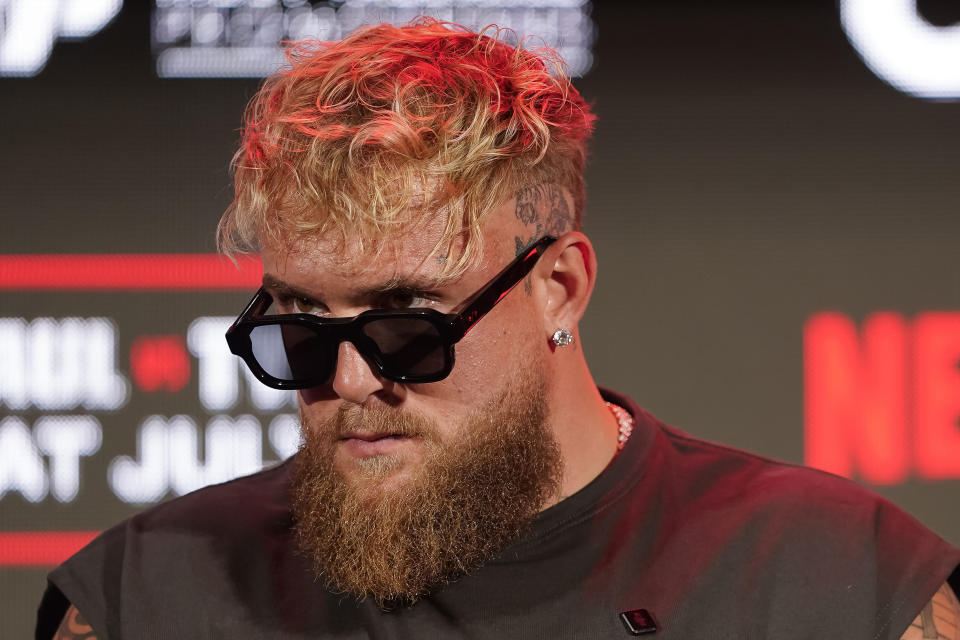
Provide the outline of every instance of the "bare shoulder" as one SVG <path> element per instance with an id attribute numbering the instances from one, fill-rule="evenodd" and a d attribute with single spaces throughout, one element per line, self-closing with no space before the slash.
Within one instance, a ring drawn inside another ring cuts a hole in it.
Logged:
<path id="1" fill-rule="evenodd" d="M 951 640 L 960 640 L 960 604 L 956 595 L 948 584 L 944 583 L 933 597 L 924 607 L 911 625 L 902 636 L 900 640 L 923 640 L 928 639 Z"/>
<path id="2" fill-rule="evenodd" d="M 67 611 L 53 639 L 54 640 L 96 640 L 96 636 L 84 617 L 75 606 L 71 605 Z"/>

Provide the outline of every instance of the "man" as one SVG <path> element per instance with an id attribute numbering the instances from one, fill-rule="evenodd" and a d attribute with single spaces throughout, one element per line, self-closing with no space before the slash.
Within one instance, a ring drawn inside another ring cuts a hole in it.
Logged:
<path id="1" fill-rule="evenodd" d="M 38 634 L 57 637 L 482 638 L 610 638 L 651 633 L 670 638 L 959 638 L 960 606 L 946 581 L 960 563 L 960 553 L 895 507 L 841 479 L 704 442 L 664 426 L 624 396 L 597 389 L 586 366 L 577 329 L 596 279 L 595 249 L 579 229 L 584 206 L 583 164 L 594 116 L 549 53 L 534 54 L 452 26 L 424 21 L 404 28 L 381 26 L 363 30 L 338 43 L 301 44 L 291 50 L 291 69 L 270 77 L 248 110 L 242 146 L 235 159 L 236 199 L 219 226 L 223 247 L 261 252 L 264 284 L 226 335 L 231 348 L 266 385 L 298 390 L 304 445 L 294 458 L 274 468 L 174 500 L 120 524 L 54 571 L 39 615 Z"/>

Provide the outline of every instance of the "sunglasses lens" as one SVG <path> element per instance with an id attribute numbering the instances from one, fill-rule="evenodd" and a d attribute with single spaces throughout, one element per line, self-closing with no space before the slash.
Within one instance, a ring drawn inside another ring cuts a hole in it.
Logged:
<path id="1" fill-rule="evenodd" d="M 320 384 L 329 377 L 333 364 L 330 350 L 325 339 L 315 328 L 291 323 L 257 325 L 250 333 L 253 354 L 257 361 L 267 374 L 282 381 Z"/>
<path id="2" fill-rule="evenodd" d="M 377 345 L 385 371 L 394 376 L 431 376 L 443 372 L 446 366 L 448 348 L 438 328 L 428 320 L 421 318 L 385 318 L 371 321 L 364 325 L 363 332 Z"/>

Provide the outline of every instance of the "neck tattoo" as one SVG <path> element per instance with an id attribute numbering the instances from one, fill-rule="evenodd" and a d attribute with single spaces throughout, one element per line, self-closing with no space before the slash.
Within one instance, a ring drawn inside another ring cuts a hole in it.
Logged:
<path id="1" fill-rule="evenodd" d="M 630 413 L 620 406 L 610 402 L 606 402 L 607 407 L 611 410 L 618 423 L 618 441 L 617 452 L 621 451 L 624 447 L 632 432 L 634 424 L 634 419 Z"/>

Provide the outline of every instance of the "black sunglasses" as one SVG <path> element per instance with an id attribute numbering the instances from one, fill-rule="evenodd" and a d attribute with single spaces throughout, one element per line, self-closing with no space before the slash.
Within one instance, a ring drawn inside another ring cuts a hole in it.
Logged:
<path id="1" fill-rule="evenodd" d="M 445 314 L 433 309 L 369 310 L 351 318 L 323 318 L 308 314 L 262 315 L 273 304 L 271 295 L 262 287 L 226 333 L 226 339 L 232 353 L 241 357 L 257 378 L 268 386 L 279 389 L 301 389 L 319 386 L 327 382 L 336 368 L 339 343 L 346 341 L 352 343 L 381 376 L 392 381 L 406 383 L 423 383 L 439 381 L 449 375 L 454 365 L 454 345 L 528 274 L 544 251 L 557 239 L 546 235 L 526 249 L 496 277 L 468 300 L 459 314 Z"/>

